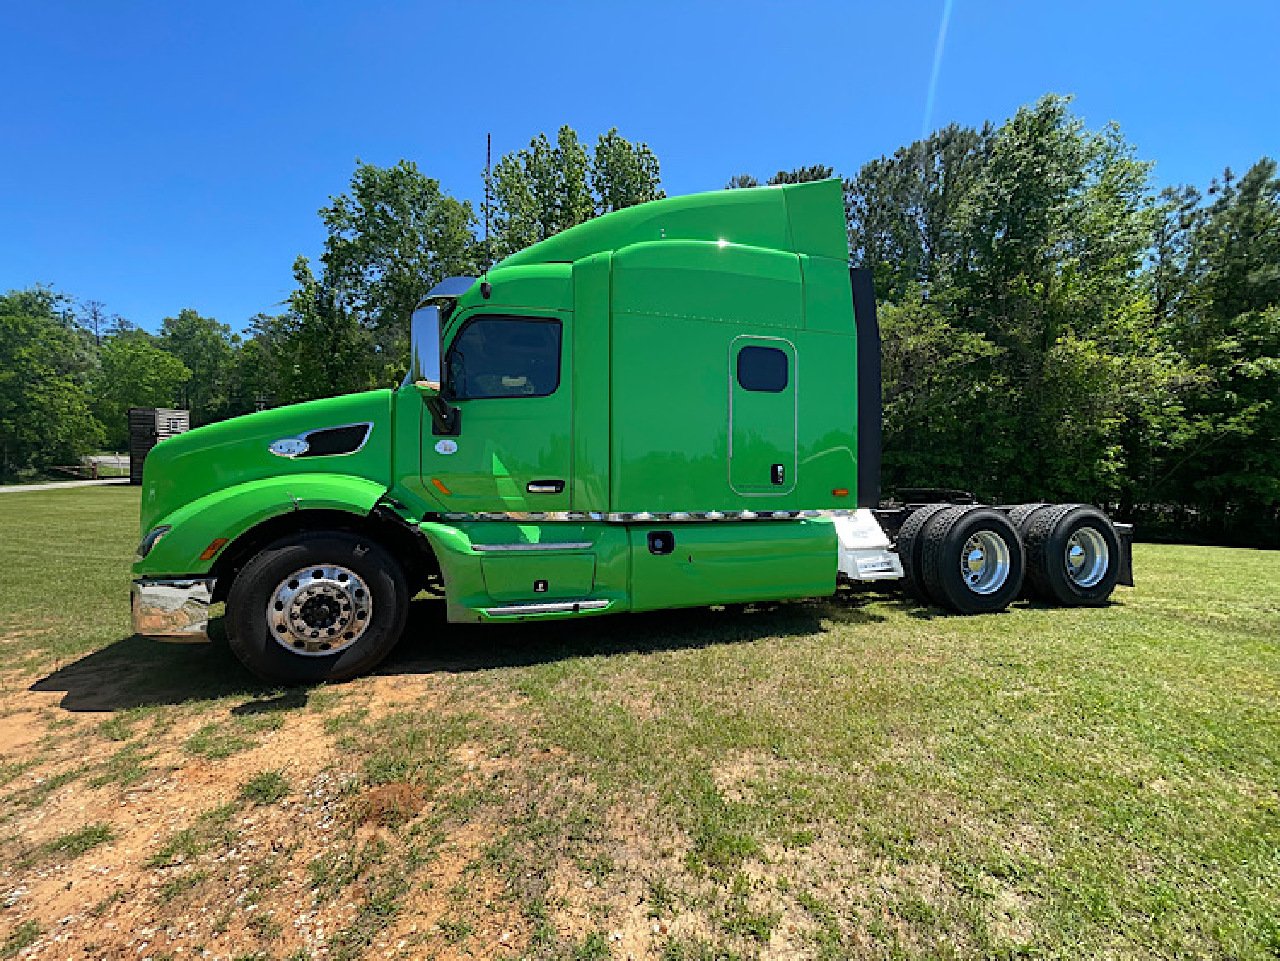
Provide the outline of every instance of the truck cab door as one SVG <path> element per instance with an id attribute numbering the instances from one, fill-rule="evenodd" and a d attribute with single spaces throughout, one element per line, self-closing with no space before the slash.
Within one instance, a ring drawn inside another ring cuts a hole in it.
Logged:
<path id="1" fill-rule="evenodd" d="M 447 508 L 462 513 L 497 512 L 547 512 L 568 510 L 571 460 L 571 389 L 564 323 L 560 317 L 499 314 L 475 314 L 462 320 L 445 352 L 445 395 L 461 414 L 456 436 L 436 435 L 430 418 L 424 418 L 421 470 L 424 484 L 438 493 Z"/>
<path id="2" fill-rule="evenodd" d="M 795 346 L 784 338 L 757 336 L 739 336 L 731 342 L 729 354 L 729 475 L 731 488 L 737 493 L 752 496 L 780 495 L 789 493 L 795 488 L 797 463 L 797 379 Z"/>

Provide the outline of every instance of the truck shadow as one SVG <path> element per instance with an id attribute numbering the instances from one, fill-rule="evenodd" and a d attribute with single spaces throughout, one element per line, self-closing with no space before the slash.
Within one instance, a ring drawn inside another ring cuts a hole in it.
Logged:
<path id="1" fill-rule="evenodd" d="M 553 662 L 570 658 L 696 649 L 723 644 L 743 644 L 770 637 L 805 636 L 823 632 L 823 620 L 872 622 L 882 618 L 865 608 L 867 600 L 832 599 L 823 601 L 753 605 L 728 609 L 688 609 L 575 620 L 498 625 L 447 625 L 442 602 L 414 601 L 402 640 L 375 673 L 379 675 L 416 675 L 464 673 Z M 241 666 L 224 642 L 189 646 L 160 644 L 132 634 L 56 669 L 29 686 L 33 692 L 63 692 L 58 706 L 70 712 L 109 712 L 139 707 L 241 697 L 247 700 L 231 709 L 234 714 L 262 713 L 305 706 L 309 688 L 284 689 L 258 680 Z M 221 625 L 215 620 L 211 632 L 217 639 Z"/>

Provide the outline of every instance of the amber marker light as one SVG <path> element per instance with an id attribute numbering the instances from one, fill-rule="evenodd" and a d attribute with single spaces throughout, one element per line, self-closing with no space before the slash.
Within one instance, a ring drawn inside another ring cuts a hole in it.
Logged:
<path id="1" fill-rule="evenodd" d="M 228 538 L 215 538 L 199 556 L 199 560 L 204 561 L 211 560 L 228 542 Z"/>
<path id="2" fill-rule="evenodd" d="M 838 488 L 832 490 L 832 495 L 836 497 L 847 497 L 849 493 L 849 490 L 845 488 Z"/>
<path id="3" fill-rule="evenodd" d="M 438 478 L 432 478 L 433 485 L 443 494 L 447 496 L 451 496 L 451 492 L 447 486 Z"/>

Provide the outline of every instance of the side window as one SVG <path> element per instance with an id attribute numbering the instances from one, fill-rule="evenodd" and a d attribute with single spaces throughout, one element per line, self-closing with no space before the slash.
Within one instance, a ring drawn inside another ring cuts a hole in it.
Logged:
<path id="1" fill-rule="evenodd" d="M 788 384 L 788 356 L 784 351 L 773 348 L 757 346 L 744 346 L 737 355 L 737 377 L 739 385 L 745 390 L 776 393 L 785 390 Z"/>
<path id="2" fill-rule="evenodd" d="M 557 390 L 560 378 L 561 338 L 561 322 L 551 319 L 481 316 L 467 321 L 449 348 L 447 359 L 447 391 L 453 399 L 469 399 L 548 396 Z"/>

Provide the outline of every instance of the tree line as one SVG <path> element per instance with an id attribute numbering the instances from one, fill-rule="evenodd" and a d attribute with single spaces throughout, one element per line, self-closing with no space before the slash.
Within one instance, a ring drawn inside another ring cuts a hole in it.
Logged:
<path id="1" fill-rule="evenodd" d="M 885 487 L 963 487 L 990 501 L 1076 500 L 1107 505 L 1151 534 L 1280 547 L 1280 182 L 1274 160 L 1262 158 L 1240 176 L 1228 170 L 1206 187 L 1153 188 L 1151 169 L 1113 124 L 1093 131 L 1072 113 L 1068 99 L 1048 96 L 998 125 L 951 126 L 864 165 L 843 180 L 852 263 L 874 270 L 884 341 Z M 317 262 L 299 256 L 293 266 L 295 289 L 277 313 L 254 316 L 241 336 L 217 320 L 182 309 L 152 335 L 105 310 L 39 287 L 0 297 L 0 468 L 9 476 L 72 460 L 91 448 L 122 446 L 127 406 L 187 406 L 198 424 L 269 406 L 395 383 L 407 365 L 408 315 L 427 290 L 445 276 L 477 273 L 486 264 L 592 217 L 662 196 L 659 160 L 650 148 L 609 130 L 589 145 L 567 126 L 499 159 L 486 179 L 488 201 L 478 207 L 453 197 L 409 160 L 385 168 L 357 161 L 349 186 L 318 211 L 327 235 Z M 763 183 L 791 183 L 837 176 L 836 167 L 816 164 L 777 172 Z M 761 181 L 746 172 L 730 178 L 727 189 L 757 186 Z"/>

